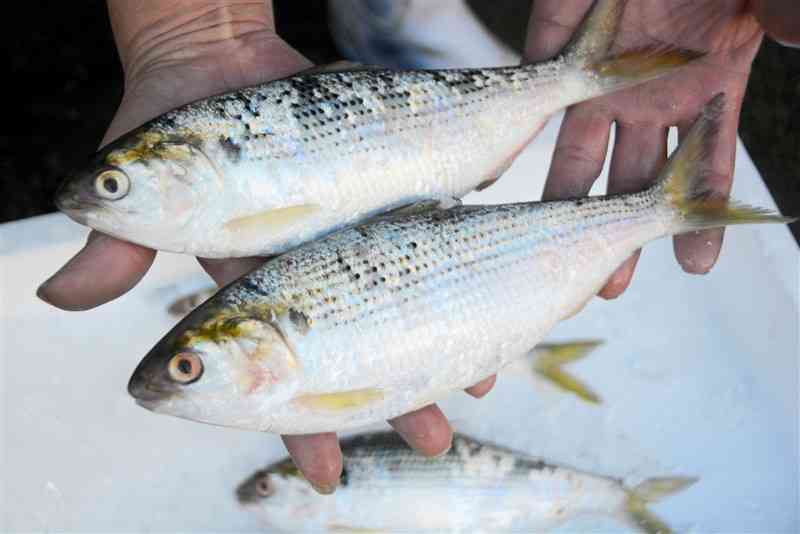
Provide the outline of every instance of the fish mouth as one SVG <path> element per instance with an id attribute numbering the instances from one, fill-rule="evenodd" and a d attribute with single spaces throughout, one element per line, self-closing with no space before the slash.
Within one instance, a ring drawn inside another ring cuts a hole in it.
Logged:
<path id="1" fill-rule="evenodd" d="M 161 384 L 154 382 L 135 373 L 131 378 L 128 385 L 128 393 L 135 399 L 136 403 L 145 408 L 152 411 L 161 403 L 173 397 L 176 392 L 173 387 L 160 387 Z"/>

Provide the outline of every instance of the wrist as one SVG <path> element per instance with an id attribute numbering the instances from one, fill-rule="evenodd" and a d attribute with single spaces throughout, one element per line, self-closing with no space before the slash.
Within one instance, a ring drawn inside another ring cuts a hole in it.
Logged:
<path id="1" fill-rule="evenodd" d="M 110 18 L 126 81 L 144 78 L 152 71 L 177 64 L 185 65 L 194 62 L 201 62 L 251 48 L 276 39 L 271 1 L 221 0 L 138 0 L 134 3 L 127 0 L 108 0 Z"/>

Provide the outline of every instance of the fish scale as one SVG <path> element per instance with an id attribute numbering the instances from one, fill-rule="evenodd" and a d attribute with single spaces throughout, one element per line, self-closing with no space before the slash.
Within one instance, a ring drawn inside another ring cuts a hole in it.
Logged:
<path id="1" fill-rule="evenodd" d="M 555 249 L 573 246 L 584 230 L 602 231 L 603 226 L 619 223 L 634 214 L 630 200 L 600 203 L 594 200 L 580 203 L 532 204 L 507 205 L 502 207 L 466 207 L 416 216 L 400 221 L 387 220 L 364 228 L 346 231 L 327 242 L 324 249 L 290 253 L 274 261 L 270 269 L 260 270 L 246 277 L 248 288 L 260 288 L 259 295 L 270 295 L 276 287 L 294 307 L 306 315 L 318 329 L 333 328 L 370 317 L 370 321 L 383 322 L 385 314 L 395 315 L 397 302 L 412 308 L 441 300 L 437 291 L 446 291 L 451 287 L 464 287 L 470 277 L 478 280 L 496 275 L 509 267 L 527 262 L 533 264 L 538 247 L 545 246 Z M 230 304 L 253 301 L 254 292 L 229 294 Z M 654 204 L 656 199 L 643 199 L 637 206 L 643 213 Z M 385 294 L 395 295 L 389 302 L 382 302 Z"/>

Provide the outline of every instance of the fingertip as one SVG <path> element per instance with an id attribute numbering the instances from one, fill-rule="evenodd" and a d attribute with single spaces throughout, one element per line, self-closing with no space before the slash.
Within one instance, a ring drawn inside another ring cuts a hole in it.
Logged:
<path id="1" fill-rule="evenodd" d="M 81 311 L 90 309 L 117 298 L 135 286 L 153 263 L 156 251 L 131 243 L 127 242 L 93 231 L 82 249 L 52 276 L 38 287 L 36 294 L 41 300 L 58 308 L 69 311 Z"/>
<path id="2" fill-rule="evenodd" d="M 452 444 L 453 431 L 445 416 L 436 405 L 430 405 L 388 421 L 391 425 L 411 447 L 424 456 L 433 457 L 440 456 L 448 452 Z"/>
<path id="3" fill-rule="evenodd" d="M 720 252 L 724 233 L 723 229 L 711 229 L 675 236 L 673 241 L 676 258 L 684 271 L 689 274 L 704 275 L 709 273 L 717 262 Z"/>
<path id="4" fill-rule="evenodd" d="M 602 298 L 609 300 L 615 299 L 622 295 L 629 286 L 631 282 L 641 251 L 637 251 L 634 255 L 627 259 L 612 275 L 598 294 Z"/>
<path id="5" fill-rule="evenodd" d="M 483 397 L 489 393 L 493 387 L 496 381 L 496 374 L 489 377 L 470 387 L 465 390 L 468 394 L 478 399 Z"/>
<path id="6" fill-rule="evenodd" d="M 338 485 L 342 470 L 343 460 L 336 433 L 320 433 L 322 434 L 298 435 L 290 435 L 282 436 L 285 445 L 295 464 L 315 490 L 322 494 L 332 494 Z"/>

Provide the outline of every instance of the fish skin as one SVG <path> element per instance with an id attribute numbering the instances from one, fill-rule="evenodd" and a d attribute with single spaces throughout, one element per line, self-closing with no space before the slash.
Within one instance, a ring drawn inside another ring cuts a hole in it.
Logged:
<path id="1" fill-rule="evenodd" d="M 203 393 L 193 385 L 182 390 L 167 384 L 155 402 L 142 404 L 151 409 L 207 422 L 281 433 L 306 433 L 343 430 L 391 418 L 433 402 L 446 393 L 472 385 L 533 348 L 566 310 L 600 289 L 610 273 L 647 237 L 664 233 L 667 225 L 653 213 L 656 200 L 640 194 L 631 198 L 460 207 L 397 218 L 387 218 L 313 242 L 275 258 L 221 291 L 193 312 L 145 358 L 132 379 L 132 395 L 141 398 L 139 385 L 161 372 L 171 355 L 185 348 L 201 353 L 209 380 L 249 373 L 250 366 L 229 367 L 229 362 L 249 360 L 259 342 L 234 330 L 238 321 L 257 321 L 274 328 L 297 363 L 297 372 L 281 385 L 281 393 L 259 389 L 260 395 L 238 395 L 233 387 L 226 398 L 227 405 L 203 402 Z M 334 412 L 309 409 L 288 399 L 310 395 L 341 393 L 369 388 L 383 391 L 382 399 L 359 408 Z M 606 226 L 620 229 L 613 232 L 597 231 Z M 641 230 L 626 235 L 633 225 Z M 274 357 L 264 365 L 278 364 Z"/>
<path id="2" fill-rule="evenodd" d="M 698 56 L 686 51 L 643 52 L 607 58 L 624 1 L 600 0 L 575 41 L 556 59 L 537 64 L 498 68 L 427 71 L 397 71 L 382 69 L 315 70 L 191 103 L 158 117 L 103 148 L 90 163 L 67 180 L 57 195 L 56 205 L 75 220 L 107 234 L 156 249 L 214 258 L 275 254 L 396 207 L 422 199 L 460 197 L 498 177 L 514 157 L 537 134 L 551 114 L 575 103 L 663 75 Z M 113 200 L 100 198 L 95 178 L 105 169 L 123 170 L 131 184 L 124 197 Z M 318 210 L 279 225 L 268 224 L 270 210 L 285 210 L 298 206 L 320 206 Z M 265 221 L 260 231 L 236 232 L 236 221 L 258 221 Z"/>
<path id="3" fill-rule="evenodd" d="M 393 418 L 436 401 L 449 393 L 473 385 L 531 350 L 564 315 L 598 292 L 608 278 L 631 253 L 653 239 L 694 229 L 749 223 L 784 223 L 790 220 L 768 211 L 718 199 L 709 193 L 705 179 L 725 102 L 721 96 L 714 99 L 671 157 L 656 185 L 640 193 L 559 201 L 482 206 L 463 206 L 385 217 L 305 245 L 273 259 L 224 288 L 175 326 L 144 358 L 131 377 L 129 392 L 144 408 L 206 423 L 286 434 L 298 434 L 345 430 Z M 189 351 L 203 364 L 202 376 L 185 385 L 169 375 L 170 361 Z M 295 402 L 311 398 L 325 402 Z"/>
<path id="4" fill-rule="evenodd" d="M 253 474 L 236 489 L 239 503 L 257 514 L 269 526 L 286 531 L 307 531 L 330 532 L 345 528 L 355 531 L 440 531 L 454 532 L 541 531 L 553 528 L 578 516 L 615 517 L 636 527 L 626 515 L 631 492 L 620 479 L 598 475 L 551 462 L 456 433 L 450 450 L 439 458 L 426 458 L 413 451 L 394 432 L 375 432 L 346 439 L 342 441 L 343 469 L 338 488 L 333 495 L 323 496 L 314 491 L 287 458 Z"/>

